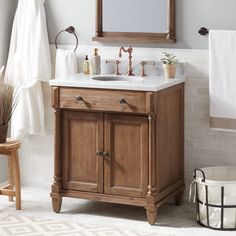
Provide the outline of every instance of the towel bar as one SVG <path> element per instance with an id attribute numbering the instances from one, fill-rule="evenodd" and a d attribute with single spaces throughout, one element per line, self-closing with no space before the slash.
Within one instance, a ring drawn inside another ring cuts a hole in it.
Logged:
<path id="1" fill-rule="evenodd" d="M 76 39 L 76 45 L 74 50 L 75 52 L 78 47 L 78 37 L 75 32 L 75 28 L 72 26 L 69 27 L 63 30 L 58 33 L 55 39 L 55 45 L 58 50 L 57 40 L 60 34 L 64 32 L 67 32 L 74 35 Z"/>

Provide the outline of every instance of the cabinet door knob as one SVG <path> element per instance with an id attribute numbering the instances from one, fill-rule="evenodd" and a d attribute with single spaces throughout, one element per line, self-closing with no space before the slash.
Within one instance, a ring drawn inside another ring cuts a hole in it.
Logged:
<path id="1" fill-rule="evenodd" d="M 127 103 L 125 99 L 123 98 L 119 100 L 119 103 L 122 104 L 126 104 Z"/>
<path id="2" fill-rule="evenodd" d="M 81 96 L 77 96 L 76 98 L 76 102 L 78 102 L 83 101 L 83 97 Z"/>
<path id="3" fill-rule="evenodd" d="M 103 157 L 103 152 L 97 151 L 96 154 L 98 157 Z"/>
<path id="4" fill-rule="evenodd" d="M 103 157 L 107 158 L 108 156 L 109 158 L 109 153 L 105 152 L 103 153 Z"/>

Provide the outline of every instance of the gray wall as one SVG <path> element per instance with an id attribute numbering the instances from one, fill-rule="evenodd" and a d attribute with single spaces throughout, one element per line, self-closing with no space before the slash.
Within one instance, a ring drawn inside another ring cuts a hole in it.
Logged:
<path id="1" fill-rule="evenodd" d="M 7 57 L 10 39 L 12 24 L 13 19 L 16 5 L 17 1 L 15 0 L 0 0 L 0 66 L 6 64 Z"/>
<path id="2" fill-rule="evenodd" d="M 177 10 L 177 24 L 176 28 L 177 32 L 177 43 L 173 45 L 145 45 L 152 47 L 162 47 L 185 48 L 204 49 L 208 48 L 208 42 L 207 37 L 200 36 L 197 32 L 201 26 L 205 26 L 210 29 L 229 29 L 236 30 L 236 12 L 235 14 L 236 6 L 236 1 L 234 0 L 176 0 Z M 95 29 L 95 0 L 46 0 L 46 7 L 49 30 L 50 42 L 53 43 L 57 32 L 71 25 L 75 26 L 78 32 L 80 39 L 80 44 L 97 44 L 91 41 L 91 39 L 94 35 Z M 63 36 L 60 41 L 63 44 L 69 44 L 73 43 L 73 39 L 69 37 Z"/>
<path id="3" fill-rule="evenodd" d="M 17 1 L 15 0 L 0 0 L 0 67 L 6 64 L 8 51 L 10 39 L 12 24 L 13 19 L 16 5 Z M 6 180 L 7 172 L 6 158 L 1 158 L 0 156 L 0 183 Z"/>

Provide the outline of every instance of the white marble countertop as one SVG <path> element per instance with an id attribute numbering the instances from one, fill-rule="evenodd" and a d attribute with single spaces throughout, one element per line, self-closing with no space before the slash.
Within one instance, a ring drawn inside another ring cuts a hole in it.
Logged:
<path id="1" fill-rule="evenodd" d="M 115 77 L 112 75 L 102 75 L 98 76 L 92 75 L 85 75 L 80 73 L 76 75 L 67 77 L 66 78 L 56 79 L 50 80 L 50 86 L 68 87 L 89 88 L 107 89 L 124 90 L 147 91 L 157 91 L 179 84 L 185 82 L 185 78 L 183 77 L 180 78 L 166 79 L 164 77 L 154 76 L 150 76 L 142 78 L 136 76 L 132 77 L 124 76 L 120 76 L 117 81 L 100 81 L 91 79 L 94 77 L 108 77 L 110 76 Z"/>

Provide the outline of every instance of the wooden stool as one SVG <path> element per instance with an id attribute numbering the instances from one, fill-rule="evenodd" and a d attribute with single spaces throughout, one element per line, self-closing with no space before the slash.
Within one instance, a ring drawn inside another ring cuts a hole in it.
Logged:
<path id="1" fill-rule="evenodd" d="M 18 150 L 20 147 L 20 141 L 12 139 L 7 139 L 7 142 L 3 144 L 0 144 L 0 155 L 4 155 L 8 156 L 8 162 L 9 178 L 9 182 L 10 183 L 5 186 L 0 188 L 0 195 L 10 196 L 9 197 L 9 201 L 13 201 L 13 197 L 17 198 L 16 199 L 16 208 L 17 210 L 21 210 L 21 187 L 20 174 L 20 170 L 18 154 Z"/>

